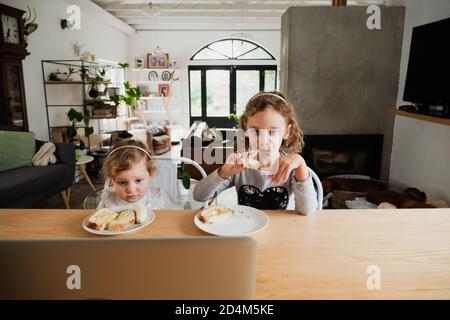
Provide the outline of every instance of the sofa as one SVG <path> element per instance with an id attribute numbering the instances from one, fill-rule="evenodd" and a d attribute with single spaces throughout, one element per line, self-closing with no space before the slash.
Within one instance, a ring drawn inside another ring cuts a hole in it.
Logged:
<path id="1" fill-rule="evenodd" d="M 67 208 L 68 204 L 64 198 L 66 190 L 73 185 L 75 170 L 75 149 L 73 144 L 63 143 L 55 143 L 56 148 L 55 155 L 57 159 L 57 163 L 44 166 L 25 166 L 4 171 L 0 171 L 0 208 L 31 208 L 43 200 L 53 195 L 60 193 Z M 46 142 L 35 140 L 35 153 Z M 5 126 L 0 126 L 0 131 L 13 131 L 15 130 Z M 0 152 L 7 152 L 4 144 L 0 146 Z"/>

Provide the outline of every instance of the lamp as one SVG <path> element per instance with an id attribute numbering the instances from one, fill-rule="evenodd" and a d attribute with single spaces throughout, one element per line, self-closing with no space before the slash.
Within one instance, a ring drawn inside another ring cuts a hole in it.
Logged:
<path id="1" fill-rule="evenodd" d="M 146 16 L 159 16 L 160 14 L 160 5 L 156 4 L 151 3 L 153 2 L 148 2 L 150 3 L 145 4 L 142 9 L 142 14 Z"/>

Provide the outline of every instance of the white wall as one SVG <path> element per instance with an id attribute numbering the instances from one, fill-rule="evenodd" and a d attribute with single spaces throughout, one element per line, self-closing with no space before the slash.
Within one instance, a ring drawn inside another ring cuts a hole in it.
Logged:
<path id="1" fill-rule="evenodd" d="M 180 124 L 187 128 L 189 127 L 189 103 L 188 80 L 188 70 L 189 60 L 191 56 L 204 46 L 210 43 L 223 38 L 229 38 L 233 32 L 225 31 L 194 31 L 190 30 L 184 31 L 142 31 L 138 31 L 136 35 L 130 36 L 129 55 L 130 60 L 134 65 L 134 58 L 139 57 L 146 58 L 148 52 L 152 52 L 158 45 L 169 54 L 171 60 L 176 60 L 179 68 L 175 75 L 180 76 L 179 84 L 181 99 L 180 99 L 182 114 L 172 114 L 175 123 Z M 280 46 L 280 31 L 243 31 L 249 33 L 253 36 L 252 41 L 262 46 L 272 53 L 277 60 L 278 65 Z M 162 120 L 166 118 L 165 114 L 154 114 L 150 119 L 147 115 L 148 120 Z M 175 103 L 174 100 L 169 103 Z"/>
<path id="2" fill-rule="evenodd" d="M 428 196 L 437 199 L 445 199 L 450 205 L 450 126 L 441 125 L 397 116 L 395 121 L 390 176 L 390 181 L 393 186 L 403 187 L 408 186 L 416 187 L 426 192 Z M 408 62 L 412 30 L 414 26 L 428 23 L 450 17 L 450 0 L 407 0 L 405 3 L 406 9 L 405 24 L 402 53 L 398 96 L 397 101 L 398 105 L 408 104 L 402 100 Z"/>
<path id="3" fill-rule="evenodd" d="M 41 60 L 58 59 L 76 59 L 73 50 L 73 45 L 77 40 L 86 46 L 82 49 L 95 53 L 98 58 L 114 61 L 127 61 L 128 36 L 124 33 L 101 22 L 89 12 L 81 11 L 81 30 L 61 30 L 60 25 L 60 19 L 68 17 L 66 10 L 69 3 L 63 0 L 2 0 L 0 3 L 24 10 L 29 6 L 36 9 L 37 15 L 36 21 L 39 25 L 38 29 L 29 36 L 27 50 L 31 53 L 23 62 L 28 118 L 30 130 L 35 132 L 37 139 L 48 139 L 47 119 L 46 115 Z"/>

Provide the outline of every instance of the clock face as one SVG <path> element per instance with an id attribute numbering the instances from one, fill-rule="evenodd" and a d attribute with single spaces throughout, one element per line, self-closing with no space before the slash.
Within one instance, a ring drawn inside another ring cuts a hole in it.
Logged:
<path id="1" fill-rule="evenodd" d="M 20 42 L 19 29 L 19 23 L 17 18 L 5 15 L 1 15 L 2 25 L 3 38 L 5 43 L 19 44 Z"/>

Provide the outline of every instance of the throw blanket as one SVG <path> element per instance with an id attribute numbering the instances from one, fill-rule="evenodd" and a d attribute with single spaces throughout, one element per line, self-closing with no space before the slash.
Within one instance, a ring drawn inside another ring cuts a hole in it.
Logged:
<path id="1" fill-rule="evenodd" d="M 56 150 L 56 146 L 52 143 L 50 142 L 46 142 L 48 143 L 43 144 L 36 154 L 34 156 L 32 159 L 32 164 L 35 166 L 46 166 L 50 163 L 53 164 L 57 162 L 57 160 L 54 154 Z"/>

